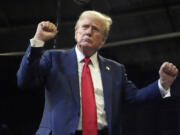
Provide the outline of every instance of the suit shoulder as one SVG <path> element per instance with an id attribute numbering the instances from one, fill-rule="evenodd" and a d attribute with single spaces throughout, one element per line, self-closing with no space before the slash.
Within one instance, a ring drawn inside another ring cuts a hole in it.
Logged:
<path id="1" fill-rule="evenodd" d="M 102 57 L 101 55 L 100 58 L 100 59 L 107 63 L 111 65 L 120 67 L 124 67 L 124 65 L 114 60 Z"/>
<path id="2" fill-rule="evenodd" d="M 49 50 L 44 51 L 44 53 L 59 54 L 60 53 L 64 54 L 68 52 L 68 50 L 62 49 L 51 49 Z"/>
<path id="3" fill-rule="evenodd" d="M 64 50 L 66 49 L 52 49 L 44 51 L 44 55 L 58 56 L 62 56 L 68 54 L 68 53 L 70 50 L 71 49 Z"/>

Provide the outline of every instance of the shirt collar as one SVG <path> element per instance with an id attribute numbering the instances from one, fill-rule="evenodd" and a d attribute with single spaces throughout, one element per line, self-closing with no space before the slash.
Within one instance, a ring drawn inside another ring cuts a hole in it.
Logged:
<path id="1" fill-rule="evenodd" d="M 83 53 L 77 48 L 77 44 L 75 48 L 75 49 L 77 56 L 77 60 L 79 63 L 82 62 L 85 57 Z M 95 66 L 98 64 L 97 53 L 98 52 L 95 53 L 90 57 L 92 65 Z"/>

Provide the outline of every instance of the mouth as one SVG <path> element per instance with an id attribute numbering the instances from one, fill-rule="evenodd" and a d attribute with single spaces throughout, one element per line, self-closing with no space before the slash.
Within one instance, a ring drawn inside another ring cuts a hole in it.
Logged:
<path id="1" fill-rule="evenodd" d="M 83 39 L 84 42 L 92 43 L 92 40 L 91 40 L 87 38 Z"/>

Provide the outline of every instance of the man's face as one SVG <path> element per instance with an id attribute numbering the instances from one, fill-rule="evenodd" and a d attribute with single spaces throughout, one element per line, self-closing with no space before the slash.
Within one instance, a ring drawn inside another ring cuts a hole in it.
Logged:
<path id="1" fill-rule="evenodd" d="M 77 44 L 77 45 L 80 50 L 80 51 L 84 52 L 84 50 L 87 51 L 89 51 L 93 53 L 97 51 L 105 42 L 104 31 L 103 23 L 98 19 L 94 18 L 84 17 L 78 24 L 77 29 L 75 31 L 75 37 Z"/>

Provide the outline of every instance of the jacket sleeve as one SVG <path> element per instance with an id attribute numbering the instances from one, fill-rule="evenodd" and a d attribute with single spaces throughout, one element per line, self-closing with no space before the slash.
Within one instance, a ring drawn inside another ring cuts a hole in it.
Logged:
<path id="1" fill-rule="evenodd" d="M 48 52 L 46 52 L 42 54 L 42 47 L 33 47 L 29 46 L 24 56 L 23 55 L 22 61 L 18 70 L 17 75 L 17 84 L 19 88 L 25 89 L 40 88 L 44 87 L 44 83 L 46 80 L 46 75 L 47 75 L 51 65 L 50 58 L 50 53 Z"/>
<path id="2" fill-rule="evenodd" d="M 132 82 L 128 80 L 126 72 L 124 66 L 122 66 L 123 76 L 122 75 L 123 79 L 122 78 L 123 82 L 123 87 L 125 98 L 124 98 L 126 103 L 143 103 L 151 101 L 151 102 L 154 101 L 161 99 L 161 96 L 160 91 L 158 85 L 158 81 L 156 81 L 143 88 L 140 89 L 136 88 L 136 87 Z"/>

